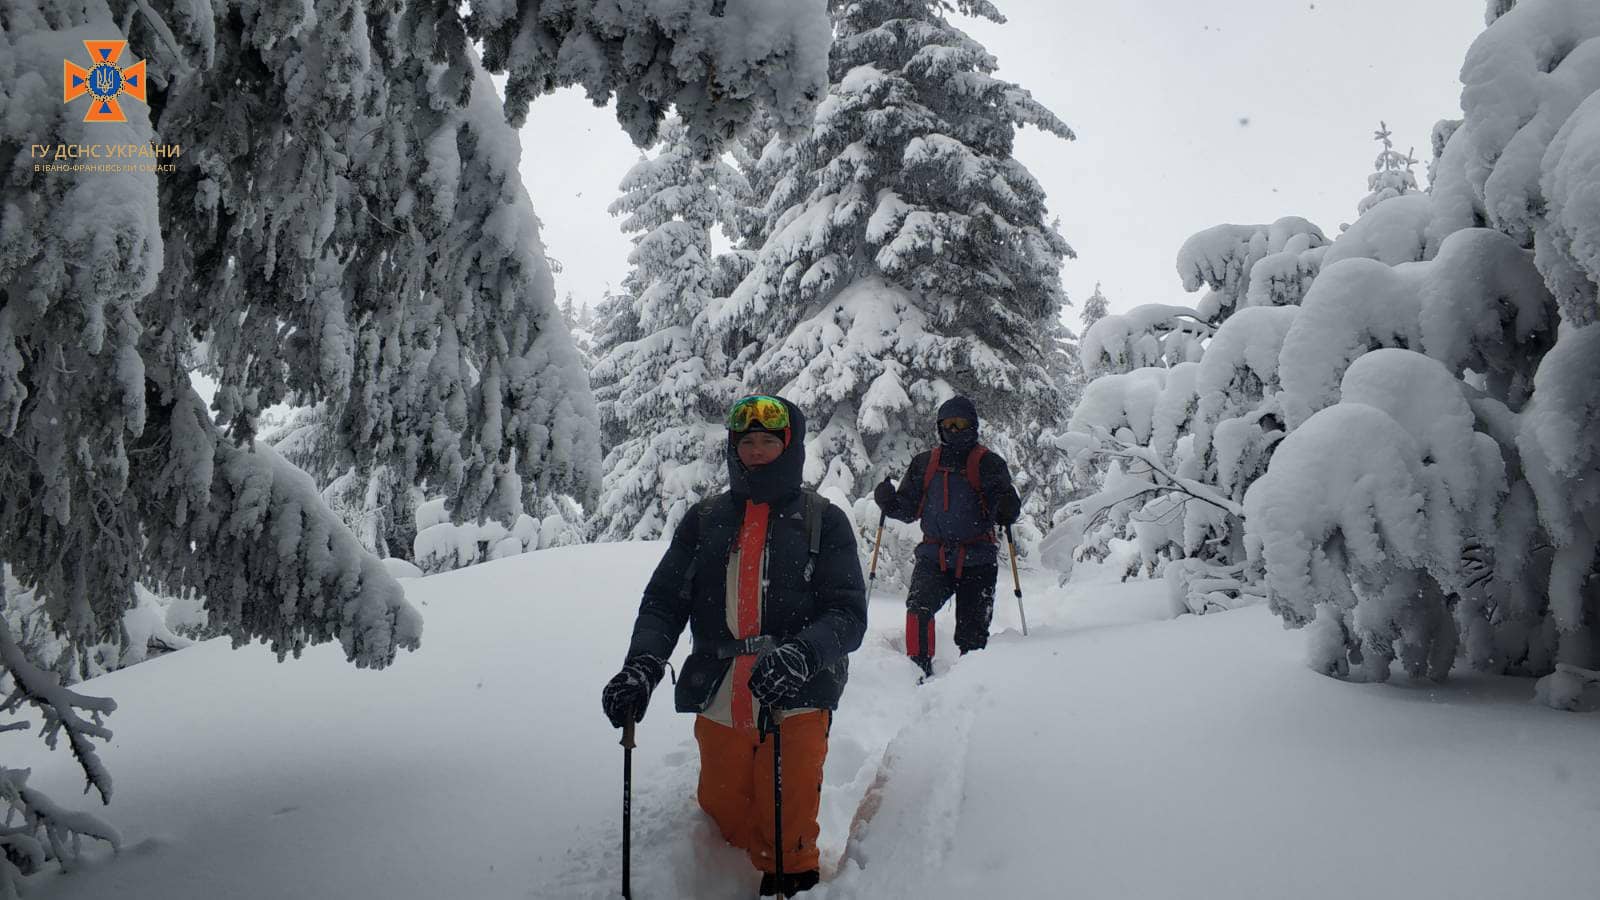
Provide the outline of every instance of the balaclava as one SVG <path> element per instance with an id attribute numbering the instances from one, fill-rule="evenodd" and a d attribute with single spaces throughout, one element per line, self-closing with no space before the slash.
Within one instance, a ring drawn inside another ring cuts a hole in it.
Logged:
<path id="1" fill-rule="evenodd" d="M 770 463 L 753 470 L 747 470 L 737 456 L 737 442 L 746 432 L 729 432 L 726 447 L 731 492 L 741 499 L 749 499 L 759 503 L 771 503 L 801 490 L 803 482 L 805 419 L 798 407 L 787 399 L 768 394 L 779 401 L 788 409 L 790 422 L 788 441 L 782 454 Z M 755 431 L 767 431 L 783 436 L 781 431 L 774 431 L 755 424 L 748 430 Z"/>
<path id="2" fill-rule="evenodd" d="M 971 400 L 962 396 L 955 396 L 943 403 L 938 411 L 935 423 L 941 443 L 945 446 L 958 451 L 965 451 L 978 444 L 978 427 L 979 421 L 975 406 Z M 938 423 L 949 418 L 966 418 L 972 422 L 972 427 L 958 432 L 948 432 L 942 428 L 938 427 Z"/>

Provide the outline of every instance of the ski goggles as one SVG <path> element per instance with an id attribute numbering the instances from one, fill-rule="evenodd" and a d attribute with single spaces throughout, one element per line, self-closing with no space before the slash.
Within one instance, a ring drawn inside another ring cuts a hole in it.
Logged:
<path id="1" fill-rule="evenodd" d="M 974 426 L 972 421 L 963 417 L 953 417 L 941 420 L 938 424 L 940 428 L 947 431 L 956 432 L 964 431 Z"/>
<path id="2" fill-rule="evenodd" d="M 738 433 L 745 432 L 757 426 L 769 431 L 782 431 L 790 426 L 789 410 L 783 402 L 773 397 L 762 395 L 755 395 L 740 399 L 730 408 L 726 423 L 727 430 Z"/>

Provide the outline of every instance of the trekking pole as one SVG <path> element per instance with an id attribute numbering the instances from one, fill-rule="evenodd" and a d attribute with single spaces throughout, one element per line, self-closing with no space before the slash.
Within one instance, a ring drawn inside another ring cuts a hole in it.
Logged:
<path id="1" fill-rule="evenodd" d="M 1016 549 L 1011 526 L 1007 525 L 1005 529 L 1010 555 L 1011 569 L 1013 573 L 1014 585 L 1014 593 L 1017 600 L 1023 635 L 1027 636 L 1028 632 L 1022 598 L 1022 591 L 1020 585 L 1020 578 L 1018 573 Z"/>
<path id="2" fill-rule="evenodd" d="M 631 827 L 631 769 L 632 751 L 635 746 L 635 724 L 631 719 L 624 723 L 621 745 L 624 749 L 624 765 L 622 861 L 622 897 L 626 900 L 631 900 L 630 873 Z"/>
<path id="3" fill-rule="evenodd" d="M 878 526 L 869 570 L 868 593 L 870 597 L 875 578 L 876 565 L 878 560 L 880 547 L 886 520 L 886 512 L 880 512 L 880 521 Z"/>
<path id="4" fill-rule="evenodd" d="M 774 835 L 776 894 L 777 900 L 785 900 L 786 896 L 783 885 L 784 880 L 782 815 L 781 732 L 776 712 L 763 706 L 762 716 L 763 722 L 763 731 L 770 729 L 773 740 Z"/>

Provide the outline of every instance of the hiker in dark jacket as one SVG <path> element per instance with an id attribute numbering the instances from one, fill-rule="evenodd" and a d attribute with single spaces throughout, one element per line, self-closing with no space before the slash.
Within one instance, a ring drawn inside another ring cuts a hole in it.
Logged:
<path id="1" fill-rule="evenodd" d="M 934 650 L 934 616 L 954 593 L 956 600 L 955 644 L 963 654 L 987 646 L 998 570 L 996 527 L 1014 524 L 1020 512 L 1020 501 L 1005 460 L 978 443 L 978 415 L 972 400 L 958 396 L 943 403 L 936 417 L 940 446 L 914 457 L 897 490 L 888 478 L 876 487 L 873 498 L 887 516 L 906 522 L 921 520 L 924 539 L 916 551 L 916 561 L 907 600 L 907 653 L 926 675 L 931 675 Z"/>
<path id="2" fill-rule="evenodd" d="M 639 720 L 686 624 L 694 645 L 676 681 L 676 710 L 697 714 L 694 729 L 702 761 L 697 799 L 730 843 L 747 851 L 753 864 L 764 873 L 761 894 L 804 892 L 818 882 L 817 818 L 830 719 L 847 680 L 847 654 L 860 647 L 866 626 L 865 588 L 852 527 L 843 511 L 802 487 L 805 421 L 799 409 L 781 397 L 753 396 L 736 401 L 727 419 L 730 491 L 702 500 L 686 513 L 646 587 L 623 668 L 604 688 L 601 705 L 614 727 Z M 783 885 L 777 884 L 774 848 L 773 743 L 760 725 L 769 714 L 782 723 Z"/>

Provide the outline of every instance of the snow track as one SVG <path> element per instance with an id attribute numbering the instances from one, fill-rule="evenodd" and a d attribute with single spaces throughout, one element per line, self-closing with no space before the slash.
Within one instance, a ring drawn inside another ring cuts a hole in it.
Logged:
<path id="1" fill-rule="evenodd" d="M 984 688 L 963 682 L 952 669 L 957 654 L 947 635 L 953 622 L 941 621 L 936 680 L 918 687 L 916 669 L 903 653 L 903 604 L 898 598 L 875 597 L 871 607 L 870 630 L 861 649 L 851 657 L 851 680 L 832 726 L 819 821 L 824 880 L 841 879 L 812 892 L 812 896 L 844 898 L 879 896 L 900 862 L 933 874 L 950 847 L 959 817 L 966 745 Z M 742 852 L 728 846 L 697 804 L 698 755 L 687 717 L 670 713 L 670 685 L 660 687 L 645 724 L 656 726 L 635 752 L 631 884 L 638 900 L 743 900 L 754 895 L 759 879 Z M 619 896 L 620 870 L 620 809 L 610 829 L 585 829 L 548 879 L 536 885 L 529 896 L 545 900 L 597 900 Z M 894 780 L 896 798 L 879 809 L 889 778 Z M 887 863 L 868 872 L 875 857 Z M 671 749 L 660 749 L 663 736 Z"/>
<path id="2" fill-rule="evenodd" d="M 948 679 L 924 684 L 917 715 L 886 749 L 879 772 L 862 799 L 836 879 L 826 896 L 839 900 L 920 894 L 920 885 L 907 881 L 906 872 L 926 878 L 935 877 L 953 849 L 964 798 L 968 743 L 983 691 L 982 687 Z"/>

